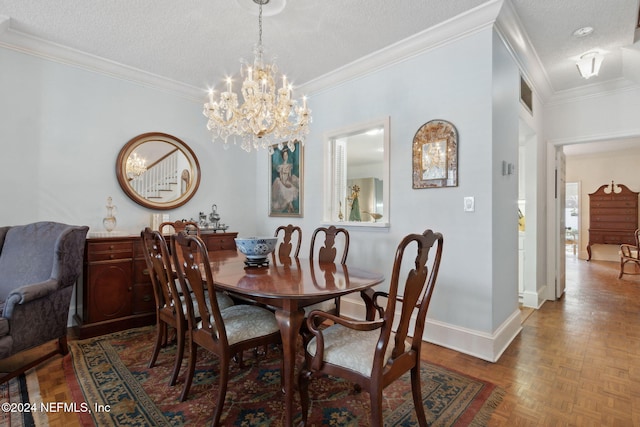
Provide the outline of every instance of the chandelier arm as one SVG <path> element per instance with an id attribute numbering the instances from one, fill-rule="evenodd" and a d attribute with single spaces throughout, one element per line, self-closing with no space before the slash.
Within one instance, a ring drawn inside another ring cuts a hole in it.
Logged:
<path id="1" fill-rule="evenodd" d="M 309 125 L 312 120 L 304 96 L 301 105 L 291 97 L 291 84 L 287 83 L 286 75 L 282 75 L 282 88 L 277 88 L 275 76 L 278 70 L 275 63 L 265 64 L 263 60 L 264 48 L 262 39 L 263 33 L 263 5 L 268 4 L 270 0 L 252 0 L 259 5 L 258 24 L 258 42 L 254 50 L 254 60 L 253 67 L 247 66 L 246 75 L 239 92 L 242 97 L 242 104 L 237 103 L 239 97 L 232 89 L 231 79 L 227 78 L 227 90 L 221 93 L 218 102 L 214 101 L 213 92 L 209 92 L 209 102 L 204 104 L 203 114 L 208 118 L 207 127 L 212 133 L 214 140 L 220 138 L 226 143 L 230 136 L 242 138 L 241 147 L 247 151 L 260 148 L 271 148 L 275 143 L 281 147 L 284 142 L 298 141 L 304 144 L 304 138 L 309 132 Z M 241 66 L 241 76 L 245 74 Z"/>

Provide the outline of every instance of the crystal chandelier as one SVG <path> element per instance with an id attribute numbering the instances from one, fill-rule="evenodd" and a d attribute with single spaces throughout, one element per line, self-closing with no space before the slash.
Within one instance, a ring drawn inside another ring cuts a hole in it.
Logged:
<path id="1" fill-rule="evenodd" d="M 133 153 L 127 158 L 126 165 L 126 171 L 130 178 L 134 178 L 139 176 L 144 173 L 147 169 L 146 164 L 146 160 L 143 158 L 138 156 L 137 153 Z"/>
<path id="2" fill-rule="evenodd" d="M 276 79 L 277 67 L 274 63 L 266 64 L 263 59 L 264 50 L 262 42 L 262 7 L 270 0 L 253 0 L 259 7 L 259 40 L 254 50 L 254 62 L 241 68 L 240 74 L 244 79 L 241 89 L 243 103 L 239 105 L 239 96 L 233 90 L 231 77 L 226 79 L 226 90 L 220 93 L 218 100 L 214 100 L 214 91 L 210 89 L 208 102 L 204 104 L 203 114 L 208 118 L 207 127 L 212 133 L 212 140 L 220 139 L 227 145 L 229 137 L 241 137 L 241 148 L 248 152 L 262 148 L 267 148 L 271 154 L 276 143 L 281 150 L 286 142 L 291 151 L 295 148 L 294 141 L 299 141 L 303 144 L 312 120 L 311 111 L 307 106 L 306 96 L 302 98 L 302 104 L 292 98 L 292 85 L 287 82 L 286 76 L 282 75 L 280 88 L 276 88 Z"/>

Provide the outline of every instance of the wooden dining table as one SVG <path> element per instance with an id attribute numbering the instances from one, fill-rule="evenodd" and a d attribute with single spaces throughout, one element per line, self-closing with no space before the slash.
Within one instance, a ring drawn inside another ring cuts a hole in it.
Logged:
<path id="1" fill-rule="evenodd" d="M 268 266 L 250 267 L 245 265 L 245 256 L 238 252 L 233 250 L 209 252 L 209 261 L 212 268 L 215 286 L 234 295 L 275 308 L 275 315 L 282 335 L 283 379 L 285 403 L 284 426 L 292 426 L 295 413 L 293 394 L 296 388 L 295 366 L 297 346 L 301 326 L 305 316 L 304 308 L 317 303 L 355 292 L 359 292 L 365 303 L 367 318 L 372 318 L 374 311 L 371 301 L 372 287 L 382 282 L 385 278 L 380 273 L 348 264 L 332 263 L 321 263 L 316 260 L 306 259 L 288 259 L 282 262 L 273 255 L 268 258 Z"/>

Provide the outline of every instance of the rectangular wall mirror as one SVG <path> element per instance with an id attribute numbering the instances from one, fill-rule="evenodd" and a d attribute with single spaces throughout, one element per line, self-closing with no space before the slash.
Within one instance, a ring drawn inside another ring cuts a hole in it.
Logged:
<path id="1" fill-rule="evenodd" d="M 343 225 L 383 227 L 389 227 L 389 117 L 358 124 L 330 132 L 325 135 L 325 168 L 324 221 L 330 223 L 339 223 Z"/>

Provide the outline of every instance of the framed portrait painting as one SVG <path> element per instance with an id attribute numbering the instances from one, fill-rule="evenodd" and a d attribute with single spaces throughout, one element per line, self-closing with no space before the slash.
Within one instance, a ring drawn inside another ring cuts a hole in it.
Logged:
<path id="1" fill-rule="evenodd" d="M 281 149 L 277 144 L 271 146 L 270 155 L 269 166 L 270 179 L 269 184 L 269 216 L 277 216 L 302 217 L 303 197 L 303 146 L 298 140 L 290 144 L 284 144 Z"/>

